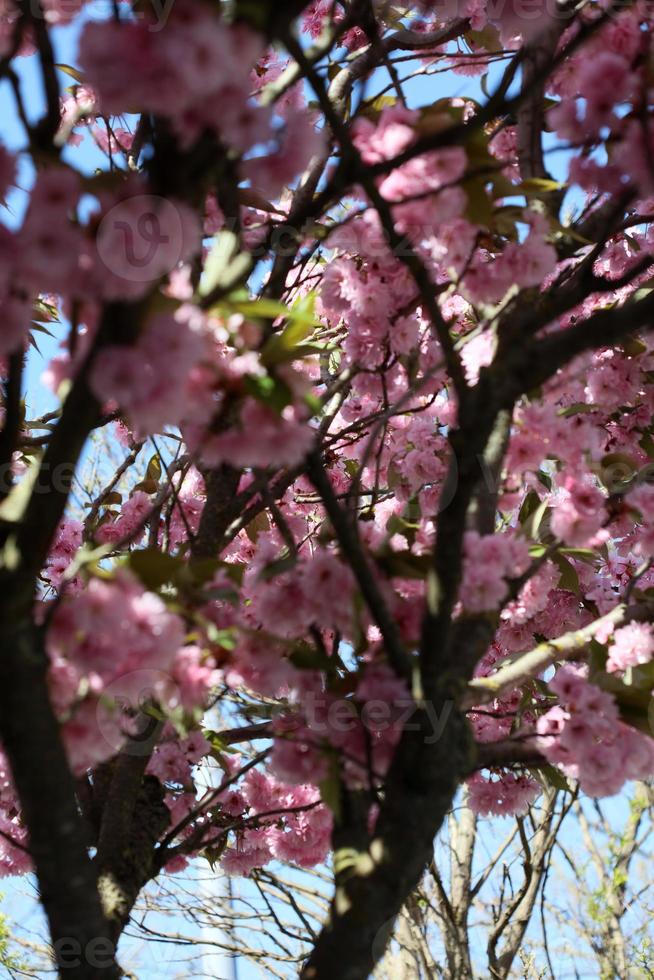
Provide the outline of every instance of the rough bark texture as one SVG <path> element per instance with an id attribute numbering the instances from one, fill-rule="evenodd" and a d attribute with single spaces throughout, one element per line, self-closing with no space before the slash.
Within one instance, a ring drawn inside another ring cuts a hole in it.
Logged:
<path id="1" fill-rule="evenodd" d="M 50 928 L 54 949 L 64 976 L 79 980 L 99 976 L 109 979 L 120 975 L 113 958 L 114 944 L 99 901 L 95 871 L 87 855 L 87 828 L 76 805 L 74 783 L 69 770 L 48 695 L 45 679 L 45 656 L 40 639 L 30 621 L 20 616 L 15 620 L 17 611 L 3 605 L 0 609 L 0 734 L 10 763 L 22 805 L 24 818 L 30 832 L 29 845 L 38 878 L 40 895 Z"/>
<path id="2" fill-rule="evenodd" d="M 472 748 L 467 721 L 455 711 L 450 717 L 440 740 L 435 745 L 427 746 L 428 720 L 419 715 L 412 720 L 421 725 L 421 730 L 405 732 L 389 775 L 386 797 L 373 838 L 367 849 L 351 856 L 352 864 L 337 873 L 336 891 L 330 918 L 301 974 L 305 980 L 324 980 L 338 976 L 345 980 L 365 980 L 382 954 L 393 922 L 406 898 L 417 885 L 433 853 L 433 839 L 450 807 L 462 773 L 470 763 Z M 341 855 L 347 859 L 347 849 L 352 846 L 346 833 L 343 841 L 335 840 L 337 866 Z"/>

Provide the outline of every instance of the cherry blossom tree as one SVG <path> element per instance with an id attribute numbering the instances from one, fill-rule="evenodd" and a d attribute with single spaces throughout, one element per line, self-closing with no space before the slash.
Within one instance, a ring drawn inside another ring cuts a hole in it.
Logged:
<path id="1" fill-rule="evenodd" d="M 474 814 L 519 815 L 563 781 L 590 797 L 611 796 L 654 773 L 651 715 L 654 642 L 654 525 L 652 376 L 654 141 L 649 4 L 638 2 L 347 2 L 117 3 L 108 11 L 62 0 L 5 0 L 0 17 L 0 74 L 23 132 L 20 147 L 0 147 L 0 195 L 22 203 L 19 218 L 0 225 L 4 418 L 0 441 L 0 736 L 1 743 L 0 852 L 4 874 L 35 873 L 63 976 L 120 976 L 116 946 L 144 885 L 203 857 L 227 875 L 253 875 L 273 861 L 306 868 L 331 862 L 335 893 L 301 976 L 363 978 L 384 954 L 383 938 L 433 859 L 433 841 L 462 785 Z M 33 352 L 45 339 L 56 346 L 42 379 L 59 406 L 34 418 Z M 57 53 L 62 30 L 78 38 L 75 64 L 63 64 Z M 40 86 L 40 112 L 25 99 L 26 60 Z M 519 933 L 518 923 L 505 923 L 500 945 Z M 552 178 L 550 159 L 563 165 L 566 181 Z"/>

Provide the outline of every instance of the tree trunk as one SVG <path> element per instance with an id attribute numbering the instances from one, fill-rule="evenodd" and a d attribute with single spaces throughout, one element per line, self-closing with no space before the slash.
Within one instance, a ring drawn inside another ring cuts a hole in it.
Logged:
<path id="1" fill-rule="evenodd" d="M 100 976 L 109 980 L 120 975 L 115 960 L 115 946 L 101 908 L 94 869 L 88 856 L 86 826 L 75 802 L 75 785 L 69 769 L 48 695 L 46 679 L 46 657 L 39 634 L 28 619 L 12 620 L 11 609 L 0 610 L 3 624 L 0 634 L 0 737 L 10 764 L 25 823 L 29 829 L 29 847 L 38 880 L 40 895 L 49 924 L 54 952 L 60 970 L 67 980 L 89 980 Z"/>

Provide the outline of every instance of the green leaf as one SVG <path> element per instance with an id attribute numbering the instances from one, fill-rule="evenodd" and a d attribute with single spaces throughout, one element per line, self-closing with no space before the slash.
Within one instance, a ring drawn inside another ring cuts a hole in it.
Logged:
<path id="1" fill-rule="evenodd" d="M 102 506 L 120 505 L 122 502 L 122 494 L 116 491 L 112 491 L 104 495 L 102 499 Z"/>
<path id="2" fill-rule="evenodd" d="M 433 565 L 430 554 L 416 555 L 409 551 L 402 552 L 394 552 L 377 557 L 377 562 L 388 575 L 393 577 L 423 580 Z"/>
<path id="3" fill-rule="evenodd" d="M 557 767 L 548 765 L 542 768 L 540 771 L 546 783 L 554 789 L 561 791 L 571 792 L 572 788 L 563 773 Z"/>
<path id="4" fill-rule="evenodd" d="M 641 300 L 647 298 L 652 292 L 654 288 L 654 277 L 650 277 L 647 281 L 642 283 L 639 288 L 632 295 L 632 299 L 636 299 Z"/>
<path id="5" fill-rule="evenodd" d="M 607 454 L 601 460 L 598 476 L 604 486 L 612 493 L 623 490 L 630 484 L 638 469 L 638 463 L 630 454 L 616 452 Z"/>
<path id="6" fill-rule="evenodd" d="M 0 520 L 13 523 L 19 522 L 22 518 L 30 500 L 40 472 L 41 456 L 36 454 L 26 473 L 14 487 L 0 505 Z"/>
<path id="7" fill-rule="evenodd" d="M 654 687 L 654 661 L 629 668 L 628 677 L 626 672 L 624 680 L 626 685 L 630 687 L 634 687 L 642 690 L 651 691 Z"/>
<path id="8" fill-rule="evenodd" d="M 497 52 L 502 50 L 503 46 L 500 40 L 498 29 L 492 25 L 488 25 L 481 30 L 469 30 L 465 35 L 466 39 L 470 42 L 473 48 L 483 48 L 487 51 Z"/>
<path id="9" fill-rule="evenodd" d="M 230 312 L 239 313 L 247 318 L 254 319 L 258 319 L 275 320 L 279 318 L 287 318 L 289 314 L 289 310 L 283 303 L 270 299 L 262 298 L 260 299 L 234 300 L 230 299 L 221 305 L 225 306 Z"/>
<path id="10" fill-rule="evenodd" d="M 293 395 L 287 384 L 281 380 L 270 375 L 260 376 L 249 375 L 244 380 L 244 386 L 249 394 L 278 413 L 293 402 Z"/>
<path id="11" fill-rule="evenodd" d="M 525 533 L 527 536 L 535 540 L 539 540 L 539 533 L 547 515 L 548 517 L 550 510 L 547 501 L 542 501 L 539 505 L 528 518 L 523 525 Z"/>
<path id="12" fill-rule="evenodd" d="M 342 70 L 339 64 L 334 62 L 329 64 L 327 68 L 327 76 L 330 83 L 339 75 Z"/>
<path id="13" fill-rule="evenodd" d="M 385 524 L 385 529 L 388 535 L 392 536 L 396 534 L 405 534 L 407 530 L 407 522 L 404 518 L 397 514 L 392 514 Z"/>
<path id="14" fill-rule="evenodd" d="M 532 489 L 530 489 L 525 498 L 520 508 L 518 518 L 520 524 L 524 526 L 527 521 L 538 509 L 541 505 L 541 501 L 537 493 Z"/>
<path id="15" fill-rule="evenodd" d="M 133 489 L 135 491 L 140 491 L 144 492 L 148 494 L 154 494 L 158 491 L 159 487 L 157 482 L 152 480 L 144 480 L 135 485 Z"/>
<path id="16" fill-rule="evenodd" d="M 496 169 L 495 171 L 488 174 L 487 179 L 491 186 L 491 193 L 494 200 L 508 198 L 514 196 L 516 192 L 515 186 L 507 176 L 500 170 Z M 524 210 L 514 205 L 507 204 L 496 207 L 495 212 L 495 216 L 504 212 L 511 213 L 510 209 L 517 209 L 512 213 L 516 215 L 516 221 L 518 221 L 516 211 L 519 211 L 522 216 Z M 499 224 L 507 219 L 501 219 L 498 223 L 497 216 L 494 219 L 494 227 L 498 226 L 497 230 L 499 230 Z M 510 236 L 514 241 L 518 233 L 516 229 L 515 231 Z M 498 161 L 495 161 L 495 167 L 498 167 Z"/>
<path id="17" fill-rule="evenodd" d="M 202 729 L 202 735 L 210 744 L 215 751 L 222 752 L 230 750 L 228 746 L 216 731 L 206 729 Z"/>
<path id="18" fill-rule="evenodd" d="M 654 731 L 654 699 L 650 697 L 647 708 L 635 708 L 618 702 L 621 718 L 627 724 L 651 737 Z"/>
<path id="19" fill-rule="evenodd" d="M 146 480 L 158 482 L 161 478 L 162 474 L 162 466 L 160 458 L 157 454 L 153 455 L 148 464 L 146 474 Z"/>
<path id="20" fill-rule="evenodd" d="M 319 326 L 319 321 L 317 320 L 315 307 L 316 303 L 316 292 L 309 292 L 299 297 L 290 310 L 289 317 L 295 320 L 299 320 L 311 325 Z"/>
<path id="21" fill-rule="evenodd" d="M 596 552 L 591 549 L 571 547 L 563 547 L 558 549 L 559 553 L 584 562 L 587 564 L 596 564 L 598 560 L 598 556 Z"/>
<path id="22" fill-rule="evenodd" d="M 144 549 L 131 552 L 128 558 L 129 567 L 139 579 L 148 589 L 155 590 L 167 583 L 172 583 L 180 570 L 184 565 L 184 559 L 161 552 L 155 549 Z"/>
<path id="23" fill-rule="evenodd" d="M 84 75 L 77 69 L 67 64 L 62 63 L 58 63 L 53 66 L 80 83 L 84 83 Z"/>
<path id="24" fill-rule="evenodd" d="M 632 677 L 637 683 L 628 684 L 614 674 L 602 673 L 597 673 L 592 681 L 601 688 L 613 694 L 619 709 L 621 718 L 629 725 L 647 734 L 651 737 L 654 730 L 654 701 L 651 690 L 654 678 L 646 674 Z"/>
<path id="25" fill-rule="evenodd" d="M 589 656 L 590 680 L 594 682 L 595 675 L 599 673 L 605 673 L 606 663 L 608 659 L 608 648 L 593 638 L 589 644 Z"/>
<path id="26" fill-rule="evenodd" d="M 230 579 L 236 584 L 240 586 L 242 583 L 247 566 L 241 562 L 221 562 L 221 566 Z"/>
<path id="27" fill-rule="evenodd" d="M 341 815 L 341 803 L 342 799 L 341 784 L 337 766 L 332 762 L 328 775 L 318 783 L 322 801 L 327 805 L 334 815 L 335 819 L 338 821 Z"/>
<path id="28" fill-rule="evenodd" d="M 210 865 L 212 872 L 214 871 L 216 865 L 221 858 L 226 848 L 228 841 L 228 835 L 226 832 L 216 844 L 206 847 L 202 853 Z"/>
<path id="29" fill-rule="evenodd" d="M 289 349 L 286 353 L 282 353 L 280 357 L 274 363 L 279 364 L 291 361 L 298 360 L 311 356 L 321 355 L 335 349 L 335 345 L 323 342 L 305 342 Z M 313 407 L 316 411 L 320 406 L 320 402 L 314 400 Z M 310 392 L 305 399 L 307 402 L 313 397 Z"/>
<path id="30" fill-rule="evenodd" d="M 261 352 L 261 360 L 264 365 L 269 367 L 296 359 L 302 355 L 297 352 L 298 345 L 312 332 L 312 325 L 302 320 L 292 320 L 281 333 L 273 334 L 264 345 Z"/>
<path id="31" fill-rule="evenodd" d="M 577 571 L 571 563 L 561 552 L 557 552 L 552 556 L 552 560 L 556 563 L 560 570 L 561 574 L 557 587 L 574 593 L 579 596 L 581 592 L 579 579 Z"/>
<path id="32" fill-rule="evenodd" d="M 359 115 L 376 122 L 385 108 L 391 107 L 397 104 L 397 97 L 389 95 L 381 95 L 370 101 L 365 103 L 358 113 Z"/>
<path id="33" fill-rule="evenodd" d="M 588 245 L 593 244 L 572 227 L 564 225 L 555 218 L 550 216 L 549 223 L 553 232 L 564 238 L 569 238 L 584 245 Z"/>
<path id="34" fill-rule="evenodd" d="M 237 637 L 235 629 L 228 628 L 220 629 L 208 620 L 205 625 L 205 629 L 208 640 L 212 645 L 217 646 L 225 650 L 230 651 L 234 650 L 237 644 Z"/>
<path id="35" fill-rule="evenodd" d="M 322 401 L 318 396 L 311 392 L 307 392 L 302 399 L 304 403 L 310 411 L 312 415 L 318 415 L 322 408 Z"/>
<path id="36" fill-rule="evenodd" d="M 270 524 L 268 516 L 264 510 L 249 522 L 245 529 L 248 537 L 253 543 L 256 543 L 260 534 L 270 530 Z"/>
<path id="37" fill-rule="evenodd" d="M 626 355 L 632 357 L 638 357 L 648 350 L 647 344 L 635 335 L 629 335 L 620 343 Z"/>
<path id="38" fill-rule="evenodd" d="M 532 196 L 555 191 L 563 189 L 566 185 L 552 179 L 535 177 L 523 180 L 515 189 L 517 193 L 524 192 L 526 196 Z"/>
<path id="39" fill-rule="evenodd" d="M 356 867 L 362 854 L 354 848 L 347 847 L 345 848 L 340 848 L 334 852 L 333 859 L 333 864 L 334 874 L 341 876 L 344 872 Z"/>
<path id="40" fill-rule="evenodd" d="M 471 222 L 489 229 L 493 226 L 494 213 L 492 200 L 486 189 L 487 178 L 464 179 L 461 185 L 467 196 L 467 206 L 464 213 L 466 218 Z"/>
<path id="41" fill-rule="evenodd" d="M 45 334 L 50 337 L 54 337 L 54 335 L 45 325 L 41 323 L 36 321 L 32 321 L 31 326 L 31 330 L 41 333 Z"/>
<path id="42" fill-rule="evenodd" d="M 93 574 L 97 577 L 106 578 L 110 578 L 111 574 L 103 570 L 98 563 L 110 553 L 113 546 L 108 543 L 97 546 L 86 542 L 78 551 L 69 565 L 66 570 L 63 577 L 64 581 L 69 581 L 73 580 L 81 569 L 87 566 L 96 566 L 93 570 Z"/>
<path id="43" fill-rule="evenodd" d="M 186 566 L 182 566 L 182 572 L 188 572 L 189 576 L 193 583 L 200 585 L 210 581 L 215 575 L 219 568 L 223 568 L 226 564 L 215 558 L 192 558 Z"/>
<path id="44" fill-rule="evenodd" d="M 334 668 L 334 661 L 323 651 L 316 647 L 306 643 L 298 643 L 294 647 L 289 657 L 290 662 L 299 670 L 318 670 L 326 672 L 333 672 Z"/>
<path id="45" fill-rule="evenodd" d="M 581 403 L 577 402 L 558 412 L 558 415 L 565 418 L 580 414 L 585 414 L 594 412 L 597 410 L 597 406 L 593 404 Z"/>
<path id="46" fill-rule="evenodd" d="M 216 290 L 229 288 L 235 282 L 246 277 L 252 265 L 252 259 L 250 255 L 239 251 L 239 241 L 237 236 L 233 231 L 224 230 L 217 233 L 214 240 L 214 244 L 207 258 L 202 274 L 198 291 L 200 297 L 206 297 Z"/>
<path id="47" fill-rule="evenodd" d="M 518 240 L 518 233 L 517 224 L 523 217 L 523 209 L 514 205 L 505 205 L 494 209 L 492 223 L 494 230 L 499 234 L 513 241 Z M 512 188 L 500 185 L 495 181 L 493 181 L 493 193 L 494 197 L 505 197 L 511 192 Z"/>
<path id="48" fill-rule="evenodd" d="M 294 555 L 288 555 L 265 565 L 259 574 L 260 581 L 268 581 L 283 573 L 292 569 L 297 563 L 297 557 Z"/>

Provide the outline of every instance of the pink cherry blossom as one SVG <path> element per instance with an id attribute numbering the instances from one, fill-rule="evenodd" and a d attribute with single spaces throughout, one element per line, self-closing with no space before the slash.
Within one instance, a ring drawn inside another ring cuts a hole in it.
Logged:
<path id="1" fill-rule="evenodd" d="M 636 666 L 649 662 L 654 654 L 654 631 L 649 623 L 631 623 L 616 630 L 611 644 L 609 648 L 609 657 L 607 663 L 607 671 L 612 672 L 623 671 L 629 667 Z"/>

